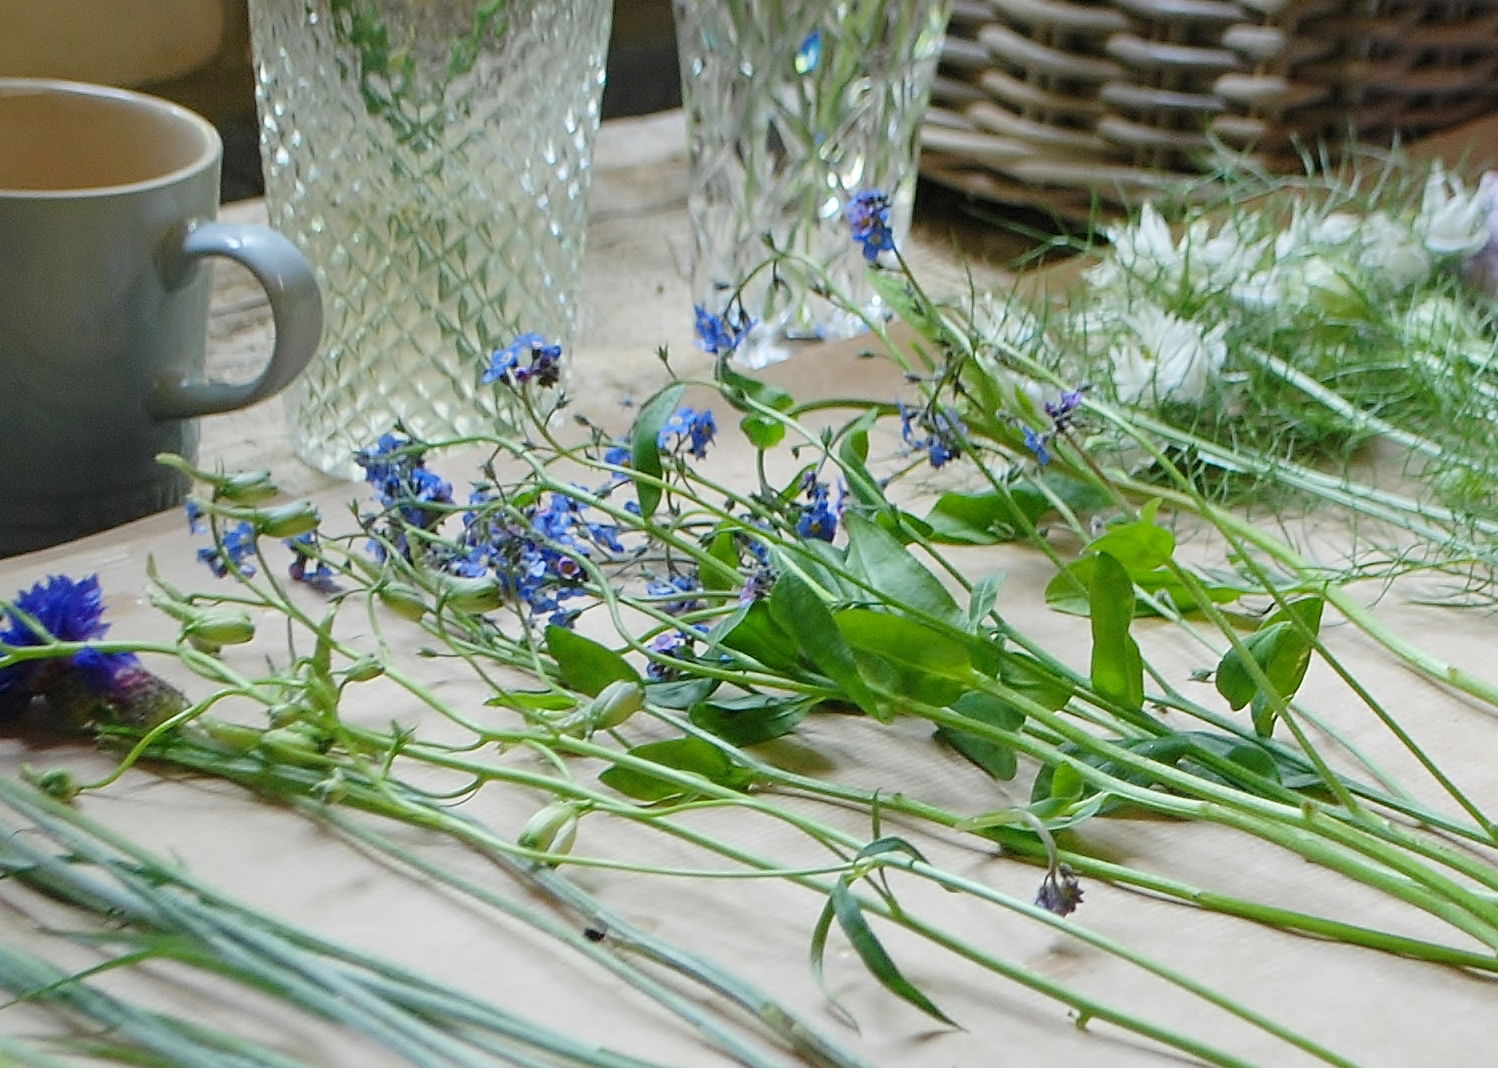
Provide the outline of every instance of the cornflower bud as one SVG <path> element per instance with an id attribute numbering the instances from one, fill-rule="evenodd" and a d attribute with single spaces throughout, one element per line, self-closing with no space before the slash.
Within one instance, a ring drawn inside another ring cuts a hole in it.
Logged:
<path id="1" fill-rule="evenodd" d="M 351 664 L 344 672 L 345 678 L 352 682 L 366 682 L 383 675 L 383 665 L 378 658 L 371 656 L 366 656 Z"/>
<path id="2" fill-rule="evenodd" d="M 279 492 L 268 469 L 255 471 L 239 472 L 213 480 L 214 499 L 225 500 L 239 504 L 251 505 L 272 498 Z"/>
<path id="3" fill-rule="evenodd" d="M 247 643 L 255 637 L 255 624 L 246 613 L 237 609 L 225 607 L 215 607 L 193 613 L 184 620 L 182 635 L 193 647 L 205 652 L 213 652 L 225 645 Z"/>
<path id="4" fill-rule="evenodd" d="M 463 611 L 480 613 L 493 610 L 501 606 L 504 600 L 503 590 L 498 580 L 492 577 L 467 577 L 445 574 L 437 576 L 440 602 Z"/>
<path id="5" fill-rule="evenodd" d="M 304 724 L 272 728 L 261 733 L 256 746 L 261 752 L 279 762 L 298 767 L 323 767 L 328 763 L 324 755 L 327 740 L 316 729 Z"/>
<path id="6" fill-rule="evenodd" d="M 387 584 L 379 587 L 377 594 L 382 605 L 398 616 L 412 622 L 420 622 L 427 610 L 427 605 L 424 597 L 420 590 L 405 585 Z"/>
<path id="7" fill-rule="evenodd" d="M 575 841 L 580 813 L 585 810 L 585 806 L 576 801 L 555 801 L 545 806 L 530 818 L 518 837 L 517 844 L 526 849 L 561 854 L 569 853 Z"/>
<path id="8" fill-rule="evenodd" d="M 620 679 L 610 683 L 586 705 L 586 720 L 590 729 L 605 730 L 620 726 L 644 706 L 645 694 L 643 686 L 637 681 Z"/>
<path id="9" fill-rule="evenodd" d="M 316 507 L 309 501 L 303 500 L 256 511 L 250 518 L 259 533 L 275 538 L 292 538 L 317 530 L 322 518 Z"/>

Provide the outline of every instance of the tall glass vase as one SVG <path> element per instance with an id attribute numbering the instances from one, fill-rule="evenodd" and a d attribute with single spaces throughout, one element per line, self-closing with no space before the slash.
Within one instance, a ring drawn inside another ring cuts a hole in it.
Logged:
<path id="1" fill-rule="evenodd" d="M 897 244 L 907 231 L 917 175 L 919 125 L 925 113 L 951 0 L 674 0 L 691 169 L 689 207 L 694 239 L 693 282 L 695 300 L 707 313 L 737 325 L 745 316 L 755 324 L 734 351 L 737 360 L 754 368 L 789 356 L 794 342 L 851 336 L 864 329 L 863 319 L 826 298 L 828 286 L 870 317 L 884 310 L 867 279 L 864 251 L 850 239 L 843 209 L 856 193 L 877 189 L 890 199 L 890 227 Z"/>
<path id="2" fill-rule="evenodd" d="M 298 243 L 316 267 L 327 309 L 323 349 L 290 394 L 293 437 L 297 454 L 323 470 L 357 478 L 352 456 L 398 423 L 426 440 L 462 436 L 506 422 L 506 391 L 479 384 L 486 355 L 529 332 L 567 345 L 576 319 L 590 170 L 612 8 L 611 0 L 250 0 L 267 204 L 271 223 Z"/>

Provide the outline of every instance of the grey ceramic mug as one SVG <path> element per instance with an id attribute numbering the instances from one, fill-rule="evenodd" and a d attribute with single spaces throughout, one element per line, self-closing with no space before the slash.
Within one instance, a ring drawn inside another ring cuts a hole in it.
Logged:
<path id="1" fill-rule="evenodd" d="M 29 551 L 127 522 L 181 501 L 182 477 L 154 461 L 160 451 L 194 457 L 198 438 L 194 418 L 247 406 L 284 388 L 314 354 L 322 329 L 321 301 L 310 265 L 291 242 L 264 226 L 215 222 L 222 148 L 217 132 L 206 120 L 174 104 L 132 92 L 76 83 L 30 79 L 0 80 L 0 557 Z M 237 261 L 253 272 L 269 296 L 276 332 L 273 352 L 258 378 L 239 385 L 203 381 L 211 273 L 203 260 L 213 255 Z"/>

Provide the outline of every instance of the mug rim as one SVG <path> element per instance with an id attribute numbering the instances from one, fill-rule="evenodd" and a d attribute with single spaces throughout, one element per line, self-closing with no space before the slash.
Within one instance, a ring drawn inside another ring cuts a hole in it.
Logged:
<path id="1" fill-rule="evenodd" d="M 166 186 L 199 172 L 222 157 L 222 140 L 216 128 L 203 116 L 170 100 L 129 89 L 64 79 L 18 76 L 0 76 L 0 96 L 21 95 L 64 94 L 111 100 L 158 114 L 194 127 L 204 140 L 204 150 L 185 165 L 152 177 L 132 182 L 64 189 L 13 189 L 0 185 L 0 196 L 11 199 L 65 200 L 117 195 Z"/>

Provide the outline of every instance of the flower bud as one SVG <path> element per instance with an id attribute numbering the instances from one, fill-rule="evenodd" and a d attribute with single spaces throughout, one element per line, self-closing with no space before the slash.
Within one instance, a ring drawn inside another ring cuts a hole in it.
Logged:
<path id="1" fill-rule="evenodd" d="M 213 742 L 236 754 L 247 754 L 258 745 L 263 733 L 255 728 L 214 719 L 204 718 L 195 722 L 195 730 L 201 730 Z"/>
<path id="2" fill-rule="evenodd" d="M 227 475 L 215 480 L 213 486 L 215 498 L 248 505 L 272 498 L 279 492 L 269 470 L 258 470 Z"/>
<path id="3" fill-rule="evenodd" d="M 267 729 L 261 733 L 257 743 L 257 749 L 276 761 L 295 766 L 310 767 L 321 767 L 327 763 L 324 753 L 326 746 L 324 740 L 316 732 L 300 725 Z"/>
<path id="4" fill-rule="evenodd" d="M 352 682 L 366 682 L 383 675 L 383 665 L 378 658 L 371 656 L 366 656 L 350 665 L 344 673 L 346 678 Z"/>
<path id="5" fill-rule="evenodd" d="M 265 535 L 278 538 L 293 538 L 316 530 L 321 522 L 320 513 L 310 501 L 303 500 L 260 510 L 254 513 L 252 520 L 258 532 Z"/>
<path id="6" fill-rule="evenodd" d="M 440 603 L 468 612 L 479 613 L 493 610 L 501 606 L 504 600 L 503 591 L 498 580 L 492 577 L 468 577 L 443 574 L 437 576 Z"/>
<path id="7" fill-rule="evenodd" d="M 562 854 L 569 853 L 575 841 L 579 814 L 584 810 L 584 806 L 575 801 L 556 801 L 544 807 L 532 816 L 520 833 L 516 843 L 524 848 L 538 851 Z"/>
<path id="8" fill-rule="evenodd" d="M 379 587 L 377 593 L 382 605 L 398 616 L 412 622 L 419 622 L 428 610 L 425 599 L 420 591 L 410 586 L 387 584 Z"/>
<path id="9" fill-rule="evenodd" d="M 621 679 L 611 683 L 592 699 L 586 710 L 588 724 L 592 729 L 605 730 L 620 726 L 644 706 L 645 693 L 642 685 L 638 681 Z"/>
<path id="10" fill-rule="evenodd" d="M 255 634 L 255 626 L 249 616 L 241 610 L 225 607 L 216 607 L 194 613 L 184 621 L 183 635 L 194 647 L 203 651 L 213 651 L 224 645 L 239 644 L 252 640 Z"/>

